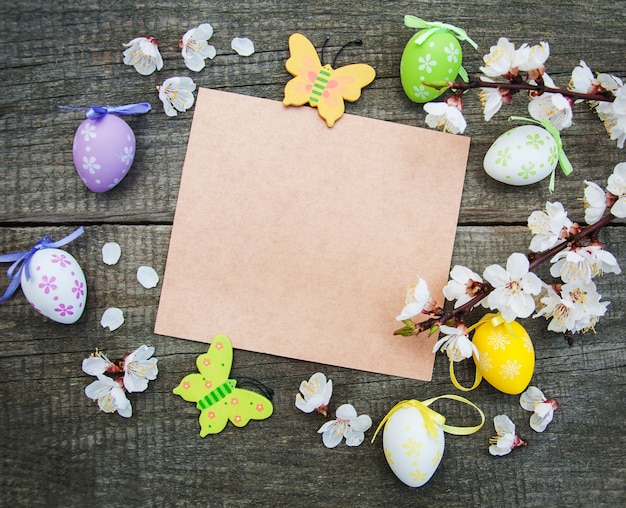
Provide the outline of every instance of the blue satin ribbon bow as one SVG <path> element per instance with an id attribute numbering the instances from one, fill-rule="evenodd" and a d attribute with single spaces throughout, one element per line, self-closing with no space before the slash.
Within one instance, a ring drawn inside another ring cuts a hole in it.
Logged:
<path id="1" fill-rule="evenodd" d="M 112 106 L 108 105 L 104 106 L 92 106 L 88 108 L 83 107 L 59 106 L 59 108 L 64 109 L 81 111 L 85 111 L 87 119 L 97 119 L 107 114 L 125 115 L 144 114 L 151 110 L 151 105 L 146 102 L 116 106 Z"/>
<path id="2" fill-rule="evenodd" d="M 0 262 L 14 262 L 7 271 L 7 275 L 11 281 L 4 294 L 0 299 L 0 303 L 4 302 L 12 296 L 20 285 L 22 272 L 24 271 L 27 280 L 30 279 L 29 264 L 31 258 L 37 251 L 49 248 L 57 248 L 67 244 L 83 234 L 84 230 L 82 226 L 69 235 L 55 242 L 48 236 L 41 238 L 30 250 L 0 255 Z"/>

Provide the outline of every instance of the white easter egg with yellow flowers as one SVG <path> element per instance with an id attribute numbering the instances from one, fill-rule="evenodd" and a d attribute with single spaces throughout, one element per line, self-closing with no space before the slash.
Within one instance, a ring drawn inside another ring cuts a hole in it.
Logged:
<path id="1" fill-rule="evenodd" d="M 472 340 L 478 351 L 478 355 L 474 354 L 474 359 L 478 370 L 484 379 L 496 389 L 507 394 L 518 394 L 525 390 L 530 382 L 534 371 L 535 357 L 533 344 L 526 330 L 516 321 L 509 323 L 502 322 L 496 325 L 491 321 L 487 321 L 475 330 Z"/>
<path id="2" fill-rule="evenodd" d="M 419 487 L 425 484 L 432 477 L 439 465 L 443 456 L 445 441 L 443 427 L 434 423 L 435 435 L 430 435 L 421 412 L 414 407 L 404 407 L 392 413 L 384 426 L 383 445 L 384 452 L 388 463 L 393 472 L 402 482 L 411 487 Z"/>

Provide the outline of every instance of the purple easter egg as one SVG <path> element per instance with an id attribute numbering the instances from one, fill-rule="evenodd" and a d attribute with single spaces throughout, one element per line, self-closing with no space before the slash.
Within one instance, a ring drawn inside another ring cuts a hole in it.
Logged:
<path id="1" fill-rule="evenodd" d="M 73 149 L 73 158 L 76 170 L 87 187 L 94 192 L 104 192 L 113 188 L 126 176 L 134 159 L 136 143 L 134 133 L 126 122 L 113 114 L 106 114 L 96 119 L 86 119 L 79 126 L 74 136 Z"/>
<path id="2" fill-rule="evenodd" d="M 66 251 L 54 248 L 47 248 L 38 251 L 29 259 L 28 272 L 24 269 L 21 274 L 21 287 L 25 297 L 36 311 L 50 319 L 63 324 L 72 324 L 80 318 L 84 310 L 87 296 L 87 286 L 84 274 L 76 259 Z"/>

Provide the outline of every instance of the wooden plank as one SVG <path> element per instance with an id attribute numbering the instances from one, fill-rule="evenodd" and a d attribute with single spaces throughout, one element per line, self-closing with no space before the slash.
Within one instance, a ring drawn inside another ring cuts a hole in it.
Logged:
<path id="1" fill-rule="evenodd" d="M 395 2 L 391 3 L 366 2 L 357 7 L 351 2 L 318 2 L 313 16 L 285 2 L 255 2 L 206 10 L 196 1 L 189 12 L 164 6 L 157 15 L 146 6 L 137 9 L 129 21 L 124 10 L 109 5 L 91 16 L 91 5 L 41 6 L 35 2 L 22 1 L 17 8 L 5 7 L 2 13 L 4 98 L 0 120 L 2 150 L 9 164 L 4 185 L 5 204 L 0 211 L 0 222 L 60 224 L 79 216 L 84 223 L 171 222 L 192 112 L 170 119 L 164 115 L 154 87 L 171 75 L 191 75 L 199 85 L 280 100 L 288 75 L 284 68 L 289 33 L 299 29 L 319 47 L 327 35 L 332 36 L 329 54 L 337 51 L 342 44 L 359 36 L 365 43 L 362 48 L 347 48 L 337 65 L 360 60 L 374 65 L 379 76 L 358 101 L 346 107 L 349 113 L 423 126 L 425 113 L 404 96 L 398 79 L 400 54 L 412 31 L 402 25 L 402 14 L 413 13 L 428 19 L 443 19 L 463 25 L 481 46 L 478 52 L 466 48 L 466 68 L 478 72 L 482 56 L 501 34 L 507 34 L 514 42 L 549 40 L 552 50 L 548 69 L 559 84 L 565 85 L 574 66 L 584 58 L 594 70 L 618 73 L 624 70 L 620 20 L 624 17 L 618 3 L 591 10 L 587 2 L 551 2 L 553 12 L 582 13 L 574 35 L 570 18 L 530 14 L 523 8 L 482 1 L 479 8 L 467 2 L 448 12 L 428 3 Z M 76 176 L 71 158 L 71 140 L 82 115 L 56 109 L 61 103 L 82 106 L 97 103 L 125 103 L 148 100 L 155 109 L 147 115 L 128 119 L 138 140 L 136 161 L 128 177 L 113 191 L 102 197 L 87 190 Z M 518 97 L 511 108 L 484 123 L 476 93 L 466 101 L 467 134 L 473 138 L 461 214 L 462 224 L 501 222 L 502 218 L 495 198 L 506 204 L 507 218 L 519 223 L 524 220 L 529 203 L 536 208 L 549 197 L 544 183 L 522 190 L 500 184 L 483 175 L 482 162 L 483 154 L 496 137 L 513 125 L 506 120 L 510 114 L 527 115 L 525 99 Z M 575 124 L 564 136 L 564 145 L 576 169 L 576 177 L 557 179 L 560 199 L 579 197 L 582 178 L 604 180 L 622 156 L 593 114 L 579 104 Z M 212 41 L 220 52 L 201 74 L 186 70 L 175 42 L 194 21 L 210 20 L 216 27 Z M 160 41 L 165 69 L 146 78 L 121 62 L 122 44 L 141 33 L 151 33 Z M 230 51 L 230 38 L 245 30 L 256 40 L 258 52 L 250 58 L 239 57 Z M 497 11 L 499 22 L 486 13 Z M 598 41 L 581 47 L 580 40 Z"/>
<path id="2" fill-rule="evenodd" d="M 34 313 L 19 294 L 1 307 L 2 347 L 0 354 L 2 407 L 0 414 L 3 489 L 17 505 L 80 505 L 93 498 L 97 504 L 106 504 L 113 492 L 123 489 L 127 504 L 140 506 L 148 504 L 231 505 L 276 503 L 280 505 L 341 503 L 411 505 L 427 497 L 432 504 L 468 505 L 547 505 L 558 496 L 563 505 L 596 503 L 599 493 L 606 505 L 618 504 L 624 495 L 622 455 L 618 444 L 622 439 L 625 355 L 621 343 L 625 291 L 619 276 L 609 275 L 599 280 L 599 289 L 612 304 L 596 331 L 580 337 L 570 348 L 558 334 L 545 331 L 545 320 L 523 320 L 538 350 L 534 382 L 563 404 L 545 433 L 537 434 L 528 427 L 529 413 L 519 407 L 517 397 L 503 394 L 484 384 L 467 396 L 484 410 L 489 422 L 478 433 L 468 437 L 448 436 L 443 462 L 433 479 L 420 490 L 411 490 L 396 480 L 386 464 L 379 441 L 352 449 L 342 446 L 332 451 L 324 448 L 316 431 L 323 422 L 322 416 L 301 414 L 292 404 L 300 381 L 320 370 L 334 381 L 333 407 L 349 402 L 377 423 L 396 402 L 408 398 L 424 399 L 446 393 L 458 393 L 449 382 L 446 356 L 438 355 L 432 383 L 425 383 L 236 350 L 232 375 L 255 377 L 275 390 L 275 413 L 270 419 L 238 429 L 230 425 L 218 436 L 198 437 L 197 409 L 170 393 L 183 376 L 195 369 L 195 357 L 206 349 L 203 344 L 154 335 L 151 331 L 158 302 L 159 287 L 145 291 L 134 279 L 138 264 L 149 264 L 162 274 L 170 226 L 88 226 L 84 235 L 66 248 L 78 258 L 87 276 L 90 292 L 85 315 L 73 326 L 52 323 Z M 130 420 L 101 413 L 82 393 L 91 379 L 80 371 L 80 361 L 98 346 L 115 358 L 143 343 L 156 346 L 160 374 L 145 393 L 130 395 L 135 413 Z M 453 263 L 466 263 L 479 272 L 488 263 L 502 263 L 510 252 L 525 249 L 529 235 L 524 227 L 459 227 Z M 487 453 L 488 439 L 493 433 L 491 419 L 501 412 L 511 417 L 529 446 L 498 460 Z M 3 228 L 0 232 L 2 244 L 18 249 L 45 231 L 57 238 L 69 232 L 69 228 Z M 440 403 L 437 407 L 453 425 L 472 425 L 478 420 L 469 408 L 452 403 Z M 104 308 L 114 305 L 125 309 L 126 323 L 114 333 L 101 328 L 98 323 Z M 606 229 L 603 239 L 622 264 L 626 258 L 626 241 L 621 226 Z M 105 266 L 99 257 L 102 243 L 115 240 L 124 248 L 117 266 Z M 458 379 L 468 385 L 474 373 L 470 364 L 457 367 Z"/>

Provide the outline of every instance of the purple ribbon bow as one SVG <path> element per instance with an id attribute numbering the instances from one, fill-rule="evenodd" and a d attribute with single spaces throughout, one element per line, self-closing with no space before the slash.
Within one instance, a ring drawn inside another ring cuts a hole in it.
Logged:
<path id="1" fill-rule="evenodd" d="M 29 262 L 32 257 L 37 251 L 48 248 L 56 248 L 71 242 L 85 232 L 82 226 L 69 235 L 55 242 L 48 236 L 41 238 L 30 250 L 0 255 L 0 262 L 14 262 L 7 271 L 7 275 L 11 281 L 4 294 L 0 299 L 1 304 L 11 297 L 20 285 L 22 271 L 25 271 L 26 280 L 30 279 Z"/>
<path id="2" fill-rule="evenodd" d="M 104 106 L 78 107 L 66 106 L 59 106 L 59 108 L 64 109 L 80 111 L 86 111 L 86 117 L 89 119 L 97 119 L 107 114 L 125 115 L 144 114 L 151 110 L 151 105 L 146 102 L 116 106 L 112 106 L 108 105 Z"/>

